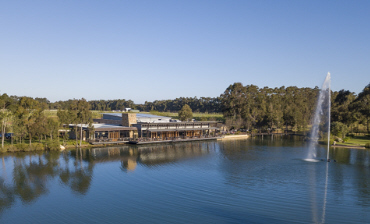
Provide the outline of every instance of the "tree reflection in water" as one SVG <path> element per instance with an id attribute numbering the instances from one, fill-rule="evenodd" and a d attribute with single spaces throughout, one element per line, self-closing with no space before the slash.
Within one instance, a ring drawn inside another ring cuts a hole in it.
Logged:
<path id="1" fill-rule="evenodd" d="M 73 192 L 84 195 L 88 190 L 90 186 L 92 177 L 94 163 L 89 162 L 89 150 L 75 150 L 77 151 L 63 152 L 62 154 L 59 152 L 43 152 L 28 154 L 22 153 L 16 154 L 12 154 L 7 158 L 12 158 L 11 162 L 5 162 L 2 156 L 3 166 L 3 173 L 0 179 L 1 188 L 0 189 L 0 214 L 7 208 L 10 208 L 18 197 L 25 205 L 33 202 L 42 195 L 47 194 L 49 190 L 47 184 L 56 177 L 59 177 L 62 183 L 67 186 L 70 187 Z M 5 180 L 7 165 L 12 171 L 12 180 Z"/>
<path id="2" fill-rule="evenodd" d="M 3 173 L 0 179 L 1 188 L 0 191 L 0 214 L 5 209 L 11 207 L 18 198 L 25 204 L 32 203 L 41 196 L 48 194 L 52 184 L 51 182 L 48 187 L 48 183 L 58 177 L 62 186 L 66 186 L 71 189 L 73 193 L 80 195 L 87 195 L 92 181 L 94 166 L 100 163 L 120 162 L 120 169 L 126 172 L 131 172 L 137 168 L 138 163 L 147 167 L 159 166 L 166 164 L 207 154 L 209 154 L 209 150 L 215 148 L 207 143 L 199 143 L 168 144 L 137 147 L 127 146 L 85 149 L 79 149 L 61 152 L 44 152 L 7 154 L 2 157 L 2 163 Z M 6 173 L 11 171 L 12 180 L 5 180 Z"/>

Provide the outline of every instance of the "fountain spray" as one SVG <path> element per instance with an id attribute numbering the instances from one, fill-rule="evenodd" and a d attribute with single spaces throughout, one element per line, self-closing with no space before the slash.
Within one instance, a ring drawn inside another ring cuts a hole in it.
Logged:
<path id="1" fill-rule="evenodd" d="M 328 99 L 328 104 L 326 104 L 328 107 L 328 146 L 327 159 L 329 159 L 329 155 L 330 133 L 330 82 L 331 80 L 330 73 L 328 73 L 323 84 L 321 89 L 319 93 L 319 96 L 317 101 L 316 108 L 312 123 L 312 127 L 310 135 L 309 150 L 308 155 L 308 159 L 312 159 L 311 160 L 316 158 L 316 148 L 318 141 L 319 132 L 319 128 L 324 111 L 323 110 L 323 105 L 325 105 L 325 99 Z"/>

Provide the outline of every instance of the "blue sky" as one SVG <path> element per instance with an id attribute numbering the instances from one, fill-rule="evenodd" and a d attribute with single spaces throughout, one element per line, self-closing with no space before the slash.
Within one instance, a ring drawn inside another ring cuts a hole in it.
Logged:
<path id="1" fill-rule="evenodd" d="M 245 0 L 225 1 L 158 0 L 142 1 L 94 1 L 90 0 L 66 1 L 57 0 L 49 1 L 12 1 L 0 1 L 0 92 L 18 96 L 45 97 L 52 101 L 83 97 L 89 100 L 100 99 L 131 99 L 136 103 L 181 97 L 217 97 L 232 83 L 240 82 L 246 85 L 254 84 L 260 87 L 274 87 L 287 86 L 310 87 L 321 86 L 327 72 L 331 72 L 333 90 L 347 89 L 358 94 L 370 81 L 370 1 L 294 1 L 249 1 Z"/>

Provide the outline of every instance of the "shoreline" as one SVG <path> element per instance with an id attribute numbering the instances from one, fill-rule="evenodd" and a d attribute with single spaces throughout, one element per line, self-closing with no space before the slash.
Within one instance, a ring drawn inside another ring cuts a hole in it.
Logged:
<path id="1" fill-rule="evenodd" d="M 364 146 L 351 146 L 345 145 L 338 144 L 334 145 L 331 145 L 331 147 L 337 148 L 335 147 L 343 148 L 347 148 L 362 149 L 368 149 Z"/>
<path id="2" fill-rule="evenodd" d="M 239 139 L 247 139 L 251 136 L 248 134 L 244 134 L 242 135 L 224 135 L 224 137 L 219 139 L 216 140 L 224 140 Z"/>

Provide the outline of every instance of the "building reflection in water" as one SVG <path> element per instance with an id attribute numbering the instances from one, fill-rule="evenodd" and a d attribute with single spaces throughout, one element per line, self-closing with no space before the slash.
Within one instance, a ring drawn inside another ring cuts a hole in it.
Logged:
<path id="1" fill-rule="evenodd" d="M 173 163 L 182 160 L 196 157 L 204 155 L 209 154 L 210 150 L 214 148 L 207 143 L 196 142 L 198 143 L 188 143 L 166 144 L 157 145 L 137 146 L 122 146 L 118 147 L 98 148 L 92 149 L 93 161 L 95 164 L 108 162 L 119 161 L 121 162 L 121 169 L 126 172 L 132 171 L 136 169 L 138 164 L 148 167 L 166 165 L 164 164 Z"/>
<path id="2" fill-rule="evenodd" d="M 35 202 L 42 196 L 47 194 L 53 190 L 53 184 L 58 183 L 74 194 L 81 196 L 87 195 L 91 186 L 95 167 L 100 164 L 118 162 L 119 166 L 117 167 L 125 172 L 131 172 L 137 169 L 139 165 L 143 167 L 150 168 L 156 166 L 164 166 L 167 164 L 208 154 L 213 147 L 208 143 L 200 142 L 195 143 L 189 142 L 183 143 L 157 145 L 135 146 L 126 146 L 85 149 L 81 149 L 59 152 L 36 152 L 4 154 L 0 155 L 1 159 L 0 174 L 0 216 L 7 209 L 13 207 L 19 200 L 23 204 L 31 204 Z M 54 182 L 56 178 L 60 182 Z"/>

